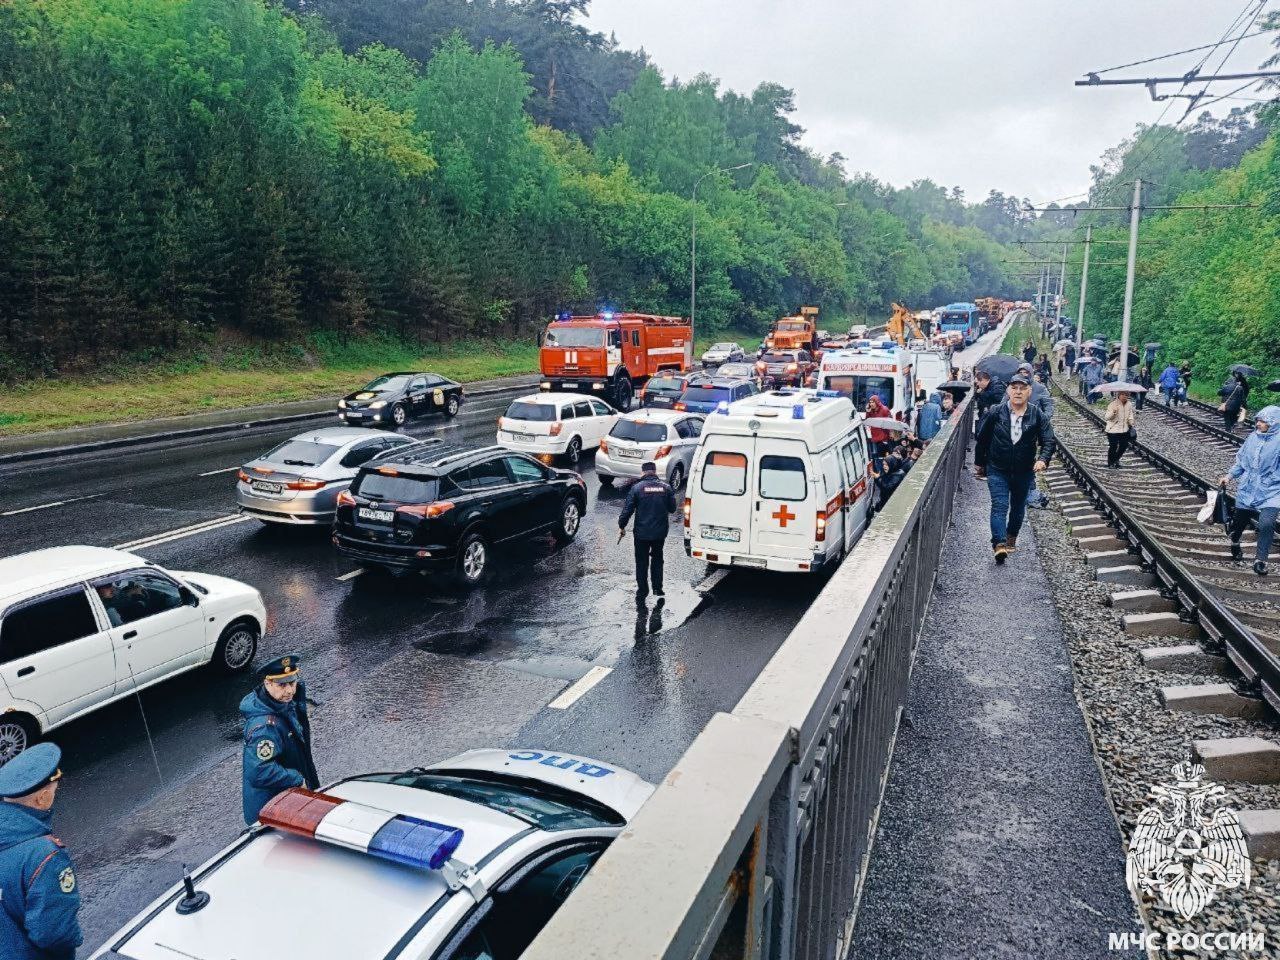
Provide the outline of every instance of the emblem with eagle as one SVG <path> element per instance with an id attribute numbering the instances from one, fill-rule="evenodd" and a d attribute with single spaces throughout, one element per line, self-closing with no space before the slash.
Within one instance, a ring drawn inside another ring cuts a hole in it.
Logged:
<path id="1" fill-rule="evenodd" d="M 1227 791 L 1217 783 L 1203 781 L 1205 767 L 1185 760 L 1173 767 L 1174 783 L 1152 787 L 1149 796 L 1156 802 L 1141 811 L 1128 850 L 1126 876 L 1129 889 L 1137 896 L 1146 893 L 1160 898 L 1185 921 L 1204 910 L 1221 890 L 1249 887 L 1251 864 L 1236 811 L 1224 806 Z"/>

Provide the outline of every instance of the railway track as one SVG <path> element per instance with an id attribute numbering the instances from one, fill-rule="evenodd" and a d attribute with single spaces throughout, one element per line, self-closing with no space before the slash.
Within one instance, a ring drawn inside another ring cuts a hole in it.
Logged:
<path id="1" fill-rule="evenodd" d="M 1262 696 L 1275 711 L 1280 712 L 1280 597 L 1274 578 L 1257 577 L 1246 562 L 1233 561 L 1223 527 L 1202 525 L 1195 519 L 1208 491 L 1217 485 L 1138 441 L 1131 445 L 1119 471 L 1105 467 L 1106 444 L 1101 417 L 1076 398 L 1060 391 L 1055 423 L 1064 470 L 1108 526 L 1083 531 L 1082 546 L 1094 549 L 1089 561 L 1097 568 L 1134 570 L 1136 577 L 1149 570 L 1172 615 L 1170 635 L 1181 636 L 1176 624 L 1199 625 L 1211 651 L 1224 653 L 1241 673 L 1247 686 Z M 1255 536 L 1247 533 L 1242 543 L 1247 557 L 1251 553 Z"/>
<path id="2" fill-rule="evenodd" d="M 1232 433 L 1222 427 L 1221 414 L 1214 408 L 1196 401 L 1189 401 L 1184 408 L 1168 406 L 1153 396 L 1148 398 L 1143 411 L 1150 410 L 1170 421 L 1173 427 L 1186 435 L 1200 437 L 1220 450 L 1234 452 L 1243 442 L 1245 433 Z M 1208 420 L 1210 413 L 1217 423 Z M 1251 419 L 1247 429 L 1252 429 Z"/>
<path id="3" fill-rule="evenodd" d="M 1188 398 L 1186 404 L 1186 411 L 1191 415 L 1199 417 L 1212 425 L 1216 425 L 1222 423 L 1222 415 L 1213 404 L 1193 398 Z M 1240 424 L 1246 431 L 1254 429 L 1254 422 L 1252 416 L 1241 420 Z"/>

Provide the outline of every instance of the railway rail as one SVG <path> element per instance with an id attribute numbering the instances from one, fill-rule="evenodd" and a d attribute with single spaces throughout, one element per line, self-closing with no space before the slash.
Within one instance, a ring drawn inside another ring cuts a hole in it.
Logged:
<path id="1" fill-rule="evenodd" d="M 1245 434 L 1232 433 L 1206 419 L 1205 413 L 1206 409 L 1221 423 L 1221 414 L 1207 404 L 1195 401 L 1196 406 L 1192 407 L 1193 401 L 1188 401 L 1189 411 L 1154 401 L 1155 397 L 1149 397 L 1144 407 L 1144 411 L 1149 409 L 1172 421 L 1174 427 L 1185 434 L 1206 437 L 1219 449 L 1233 451 L 1242 445 Z M 1248 429 L 1252 429 L 1252 421 L 1250 419 Z"/>
<path id="2" fill-rule="evenodd" d="M 1106 469 L 1101 417 L 1086 405 L 1059 389 L 1058 393 L 1068 406 L 1058 417 L 1059 450 L 1066 472 L 1108 521 L 1124 548 L 1114 550 L 1114 565 L 1137 564 L 1155 575 L 1161 594 L 1178 605 L 1180 619 L 1199 624 L 1212 646 L 1219 647 L 1241 673 L 1247 685 L 1261 695 L 1274 711 L 1280 712 L 1280 601 L 1272 581 L 1263 579 L 1232 561 L 1229 542 L 1220 528 L 1198 524 L 1196 516 L 1208 492 L 1217 485 L 1139 442 L 1131 443 L 1129 462 L 1120 471 Z M 1252 536 L 1245 536 L 1245 549 L 1252 547 Z"/>
<path id="3" fill-rule="evenodd" d="M 1214 404 L 1188 397 L 1186 407 L 1196 416 L 1202 417 L 1209 421 L 1221 422 L 1222 415 Z M 1254 422 L 1252 416 L 1241 419 L 1241 424 L 1246 431 L 1254 429 Z"/>

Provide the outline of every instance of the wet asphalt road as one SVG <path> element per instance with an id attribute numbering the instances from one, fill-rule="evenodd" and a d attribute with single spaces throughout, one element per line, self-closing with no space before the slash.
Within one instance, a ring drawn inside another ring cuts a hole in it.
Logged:
<path id="1" fill-rule="evenodd" d="M 578 539 L 562 550 L 546 538 L 510 547 L 484 589 L 468 595 L 427 578 L 367 574 L 340 580 L 358 567 L 332 550 L 325 530 L 275 529 L 251 519 L 184 535 L 181 528 L 234 515 L 234 468 L 302 429 L 296 426 L 214 439 L 178 447 L 136 449 L 93 458 L 28 465 L 0 473 L 6 512 L 63 500 L 60 506 L 0 516 L 6 555 L 65 543 L 110 546 L 177 531 L 176 537 L 136 552 L 165 567 L 227 575 L 263 591 L 270 619 L 257 661 L 289 652 L 301 655 L 315 709 L 316 757 L 323 781 L 372 770 L 405 768 L 478 746 L 541 745 L 622 765 L 654 781 L 664 776 L 714 711 L 731 709 L 820 589 L 818 581 L 734 572 L 705 595 L 695 590 L 707 568 L 685 557 L 676 518 L 666 548 L 668 595 L 664 606 L 635 603 L 630 542 L 616 543 L 621 492 L 599 487 L 588 459 L 580 469 L 588 483 L 588 515 Z M 190 865 L 207 858 L 243 828 L 239 803 L 240 733 L 238 702 L 253 680 L 199 671 L 156 686 L 55 731 L 66 771 L 54 827 L 78 861 L 86 955 Z M 461 448 L 488 444 L 509 396 L 475 398 L 455 421 L 427 420 L 408 428 L 413 435 L 437 435 Z M 547 706 L 595 666 L 612 671 L 564 710 Z"/>

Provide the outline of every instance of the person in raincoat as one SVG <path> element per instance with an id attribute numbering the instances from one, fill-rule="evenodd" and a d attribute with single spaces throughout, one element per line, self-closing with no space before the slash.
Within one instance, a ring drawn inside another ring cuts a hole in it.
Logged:
<path id="1" fill-rule="evenodd" d="M 887 451 L 891 439 L 889 431 L 882 428 L 872 427 L 869 431 L 869 437 L 872 447 L 873 455 L 878 455 Z M 893 418 L 892 411 L 883 403 L 878 394 L 873 393 L 866 406 L 866 418 Z"/>
<path id="2" fill-rule="evenodd" d="M 921 440 L 927 442 L 935 436 L 940 428 L 943 419 L 942 404 L 942 394 L 936 391 L 929 394 L 927 402 L 921 405 L 918 412 L 916 436 Z"/>
<path id="3" fill-rule="evenodd" d="M 1276 530 L 1277 518 L 1280 514 L 1280 406 L 1270 404 L 1255 415 L 1255 428 L 1244 441 L 1229 472 L 1220 479 L 1224 485 L 1230 480 L 1237 480 L 1236 508 L 1231 527 L 1232 555 L 1237 560 L 1243 556 L 1240 540 L 1245 529 L 1253 522 L 1257 527 L 1257 542 L 1253 571 L 1260 576 L 1267 575 L 1269 554 Z"/>
<path id="4" fill-rule="evenodd" d="M 1159 377 L 1158 381 L 1166 406 L 1171 406 L 1176 400 L 1181 382 L 1181 376 L 1177 367 L 1170 361 Z"/>

